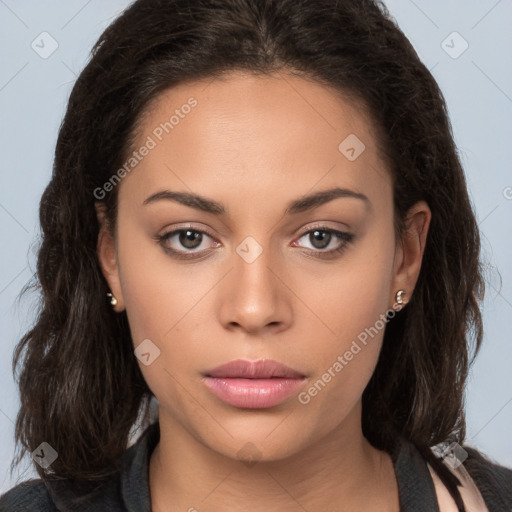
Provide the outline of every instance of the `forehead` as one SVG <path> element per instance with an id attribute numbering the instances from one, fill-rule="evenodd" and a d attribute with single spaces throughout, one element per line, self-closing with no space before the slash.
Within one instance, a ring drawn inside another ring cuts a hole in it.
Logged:
<path id="1" fill-rule="evenodd" d="M 358 102 L 314 81 L 282 73 L 265 76 L 239 71 L 233 71 L 215 79 L 184 83 L 165 91 L 152 101 L 140 120 L 133 151 L 150 141 L 152 148 L 137 166 L 138 170 L 130 175 L 122 187 L 138 195 L 146 195 L 167 184 L 174 188 L 187 188 L 207 194 L 223 183 L 225 191 L 234 190 L 240 195 L 252 199 L 257 191 L 273 190 L 273 195 L 295 190 L 294 198 L 322 181 L 321 188 L 336 185 L 358 189 L 365 188 L 367 194 L 378 193 L 383 185 L 389 187 L 389 178 L 379 157 L 373 126 Z"/>

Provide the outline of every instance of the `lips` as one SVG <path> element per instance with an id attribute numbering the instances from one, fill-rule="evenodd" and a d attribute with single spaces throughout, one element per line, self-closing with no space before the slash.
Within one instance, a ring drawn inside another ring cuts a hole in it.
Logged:
<path id="1" fill-rule="evenodd" d="M 233 361 L 206 372 L 206 376 L 213 377 L 237 378 L 254 379 L 285 378 L 302 378 L 304 375 L 276 361 L 267 359 L 254 362 L 239 360 Z"/>
<path id="2" fill-rule="evenodd" d="M 252 362 L 241 360 L 236 360 L 207 371 L 204 375 L 204 383 L 213 394 L 229 405 L 241 408 L 268 408 L 279 404 L 300 388 L 303 384 L 306 378 L 303 374 L 274 360 L 263 360 Z"/>

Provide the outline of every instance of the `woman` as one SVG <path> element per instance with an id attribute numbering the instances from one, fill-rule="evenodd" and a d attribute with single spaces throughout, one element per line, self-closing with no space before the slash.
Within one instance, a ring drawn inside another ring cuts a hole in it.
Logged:
<path id="1" fill-rule="evenodd" d="M 506 511 L 512 506 L 512 472 L 465 445 L 464 388 L 468 370 L 470 331 L 478 351 L 483 334 L 479 305 L 484 288 L 479 259 L 479 234 L 441 92 L 404 35 L 390 19 L 384 7 L 372 1 L 137 0 L 103 33 L 73 90 L 57 144 L 54 173 L 42 199 L 40 213 L 43 238 L 37 266 L 43 304 L 35 326 L 20 342 L 16 351 L 22 405 L 16 422 L 16 440 L 31 454 L 41 478 L 16 487 L 1 498 L 2 510 L 225 510 Z M 134 425 L 147 425 L 152 398 L 158 401 L 158 417 L 130 447 Z"/>

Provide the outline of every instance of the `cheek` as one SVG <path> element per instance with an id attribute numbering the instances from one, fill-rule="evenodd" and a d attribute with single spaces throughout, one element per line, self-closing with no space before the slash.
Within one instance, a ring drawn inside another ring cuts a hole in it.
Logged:
<path id="1" fill-rule="evenodd" d="M 153 240 L 143 233 L 124 232 L 120 230 L 118 236 L 118 251 L 120 263 L 120 277 L 127 315 L 134 347 L 146 340 L 150 340 L 151 362 L 147 365 L 140 359 L 139 366 L 146 382 L 161 404 L 170 403 L 179 411 L 190 411 L 194 409 L 194 404 L 187 393 L 183 393 L 179 383 L 184 381 L 182 373 L 193 370 L 190 363 L 200 358 L 200 345 L 191 339 L 190 333 L 194 328 L 195 316 L 194 306 L 205 292 L 196 288 L 192 274 L 192 266 L 177 266 L 171 264 L 168 257 Z"/>
<path id="2" fill-rule="evenodd" d="M 118 249 L 120 264 L 120 278 L 130 327 L 135 345 L 145 338 L 160 340 L 168 337 L 180 320 L 201 296 L 201 291 L 194 280 L 193 265 L 173 265 L 171 260 L 156 242 L 137 226 L 132 230 L 118 231 Z"/>
<path id="3" fill-rule="evenodd" d="M 364 242 L 340 260 L 339 266 L 334 266 L 332 272 L 321 277 L 317 274 L 311 277 L 308 289 L 315 290 L 308 294 L 308 304 L 318 315 L 323 325 L 310 330 L 311 339 L 318 340 L 313 351 L 309 349 L 309 355 L 315 362 L 315 375 L 299 402 L 317 412 L 326 422 L 334 424 L 359 400 L 376 366 L 386 326 L 385 312 L 390 308 L 389 299 L 394 250 L 394 237 L 375 234 L 366 237 Z"/>
<path id="4" fill-rule="evenodd" d="M 197 372 L 195 365 L 201 358 L 204 348 L 204 341 L 199 328 L 204 322 L 205 313 L 203 299 L 214 285 L 215 277 L 212 272 L 199 274 L 194 265 L 178 265 L 147 235 L 140 231 L 128 229 L 124 231 L 120 229 L 118 235 L 118 248 L 121 282 L 127 315 L 134 346 L 136 347 L 144 340 L 149 339 L 157 348 L 158 357 L 149 366 L 139 363 L 143 375 L 150 388 L 158 397 L 158 390 L 166 389 L 166 393 L 173 394 L 173 400 L 179 400 L 179 396 L 175 392 L 183 374 Z"/>
<path id="5" fill-rule="evenodd" d="M 391 305 L 389 299 L 393 271 L 394 243 L 393 238 L 378 233 L 379 229 L 375 234 L 369 233 L 344 256 L 327 270 L 303 273 L 309 277 L 301 286 L 302 290 L 307 290 L 306 301 L 324 325 L 323 331 L 329 347 L 340 348 L 346 343 L 357 337 L 360 332 L 372 326 Z"/>

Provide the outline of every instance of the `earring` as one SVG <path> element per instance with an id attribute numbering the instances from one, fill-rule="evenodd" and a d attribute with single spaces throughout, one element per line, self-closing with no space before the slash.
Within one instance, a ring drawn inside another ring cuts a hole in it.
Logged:
<path id="1" fill-rule="evenodd" d="M 399 290 L 396 294 L 396 303 L 400 305 L 404 305 L 407 304 L 408 301 L 404 300 L 403 296 L 407 293 L 406 292 L 405 290 Z"/>
<path id="2" fill-rule="evenodd" d="M 117 300 L 114 295 L 110 292 L 109 293 L 108 291 L 107 296 L 111 298 L 110 302 L 112 306 L 116 306 L 117 304 Z"/>

